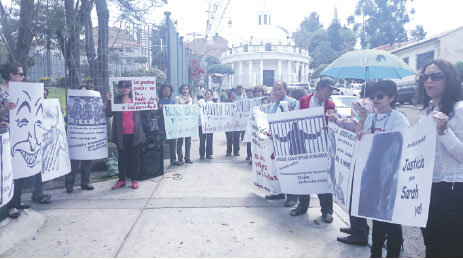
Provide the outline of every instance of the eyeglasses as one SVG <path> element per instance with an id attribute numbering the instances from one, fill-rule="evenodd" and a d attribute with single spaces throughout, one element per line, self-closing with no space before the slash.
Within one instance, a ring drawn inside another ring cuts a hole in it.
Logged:
<path id="1" fill-rule="evenodd" d="M 378 94 L 373 95 L 372 99 L 376 99 L 374 98 L 379 99 L 383 99 L 386 95 L 387 97 L 387 95 L 380 93 L 376 93 Z"/>
<path id="2" fill-rule="evenodd" d="M 445 74 L 444 73 L 439 71 L 440 72 L 436 72 L 429 74 L 424 74 L 424 73 L 419 76 L 419 81 L 424 83 L 425 82 L 426 82 L 430 77 L 432 81 L 439 81 L 444 79 L 445 78 Z"/>

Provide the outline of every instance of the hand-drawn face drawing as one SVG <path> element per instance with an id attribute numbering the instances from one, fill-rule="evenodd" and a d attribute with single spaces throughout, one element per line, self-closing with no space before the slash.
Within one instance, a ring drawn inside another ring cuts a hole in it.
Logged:
<path id="1" fill-rule="evenodd" d="M 18 97 L 17 104 L 18 108 L 16 112 L 17 118 L 14 123 L 18 126 L 17 131 L 14 135 L 20 136 L 20 141 L 12 145 L 12 155 L 17 156 L 20 154 L 29 168 L 33 168 L 37 164 L 42 162 L 37 160 L 37 159 L 41 150 L 42 136 L 42 122 L 41 120 L 43 111 L 42 104 L 42 95 L 35 100 L 33 100 L 27 91 L 22 91 L 19 99 Z"/>

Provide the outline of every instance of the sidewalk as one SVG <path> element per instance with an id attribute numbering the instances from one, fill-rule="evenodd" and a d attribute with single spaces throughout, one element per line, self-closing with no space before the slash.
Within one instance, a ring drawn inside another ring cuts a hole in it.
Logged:
<path id="1" fill-rule="evenodd" d="M 289 209 L 283 206 L 285 200 L 267 201 L 263 199 L 264 194 L 258 193 L 251 184 L 251 166 L 246 160 L 246 145 L 241 145 L 241 157 L 225 157 L 225 133 L 214 134 L 214 160 L 199 160 L 198 149 L 198 138 L 193 138 L 191 153 L 194 164 L 169 167 L 164 176 L 140 182 L 140 188 L 136 190 L 126 187 L 114 191 L 110 190 L 115 180 L 95 183 L 95 191 L 83 191 L 77 186 L 73 194 L 66 194 L 64 189 L 51 191 L 53 202 L 49 205 L 32 204 L 34 209 L 46 216 L 45 223 L 37 234 L 18 243 L 0 257 L 344 257 L 369 257 L 369 248 L 345 245 L 336 241 L 336 236 L 342 236 L 338 228 L 346 226 L 348 216 L 335 204 L 334 223 L 326 224 L 322 221 L 318 200 L 314 195 L 308 215 L 293 217 L 289 216 Z M 31 194 L 24 194 L 24 200 L 28 200 Z"/>

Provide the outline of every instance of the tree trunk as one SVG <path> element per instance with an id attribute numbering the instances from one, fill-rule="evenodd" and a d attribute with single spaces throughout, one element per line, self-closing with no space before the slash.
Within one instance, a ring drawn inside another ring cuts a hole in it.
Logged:
<path id="1" fill-rule="evenodd" d="M 109 12 L 106 0 L 98 0 L 95 2 L 98 19 L 98 45 L 97 68 L 97 82 L 95 85 L 101 88 L 99 90 L 104 98 L 109 86 L 108 58 L 108 54 L 109 28 L 108 26 L 109 22 Z"/>
<path id="2" fill-rule="evenodd" d="M 80 42 L 79 40 L 81 25 L 77 12 L 78 4 L 74 5 L 74 0 L 65 0 L 66 27 L 67 27 L 69 37 L 66 40 L 64 46 L 64 52 L 63 52 L 68 70 L 68 79 L 69 87 L 74 88 L 78 88 L 81 84 L 82 80 L 80 74 Z"/>
<path id="3" fill-rule="evenodd" d="M 18 35 L 18 40 L 16 44 L 16 48 L 15 55 L 16 60 L 22 67 L 26 72 L 29 66 L 28 56 L 31 44 L 34 37 L 34 33 L 32 31 L 33 26 L 33 22 L 35 15 L 34 0 L 20 0 L 20 25 Z"/>
<path id="4" fill-rule="evenodd" d="M 85 46 L 87 61 L 88 59 L 90 77 L 92 78 L 94 85 L 96 85 L 97 72 L 96 59 L 96 54 L 95 50 L 93 30 L 93 26 L 91 18 L 91 11 L 93 7 L 94 2 L 87 0 L 81 0 L 82 6 L 82 10 L 81 8 L 82 13 L 83 21 L 85 28 Z"/>

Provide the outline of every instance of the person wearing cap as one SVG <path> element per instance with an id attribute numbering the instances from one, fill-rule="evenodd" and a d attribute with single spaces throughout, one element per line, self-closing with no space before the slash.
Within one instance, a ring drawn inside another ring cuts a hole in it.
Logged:
<path id="1" fill-rule="evenodd" d="M 324 107 L 324 115 L 334 113 L 335 108 L 335 104 L 329 99 L 333 92 L 333 90 L 338 90 L 335 86 L 335 81 L 328 77 L 322 77 L 318 83 L 316 88 L 316 92 L 306 96 L 302 97 L 299 101 L 299 109 L 304 109 L 316 107 Z M 332 223 L 333 219 L 332 215 L 333 213 L 333 198 L 331 193 L 324 194 L 317 194 L 320 201 L 321 210 L 322 214 L 322 218 L 325 223 Z M 310 202 L 310 195 L 299 195 L 299 203 L 296 208 L 292 209 L 290 212 L 290 216 L 296 216 L 301 215 L 307 212 Z M 328 122 L 328 117 L 326 117 L 326 122 Z"/>

